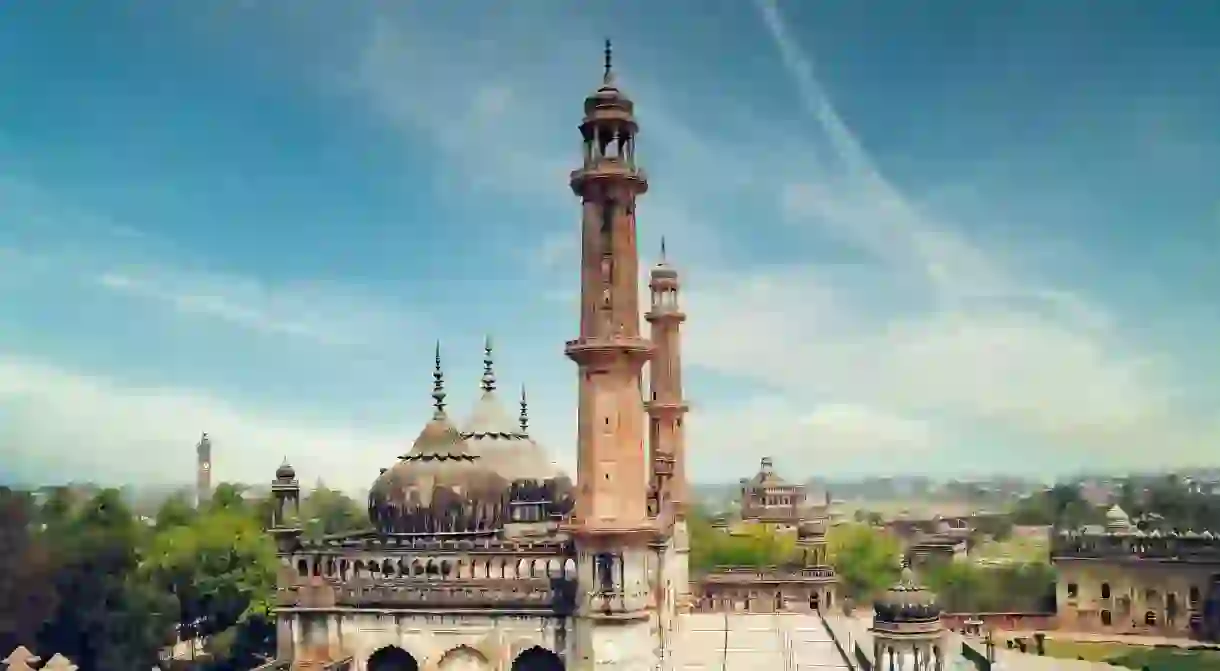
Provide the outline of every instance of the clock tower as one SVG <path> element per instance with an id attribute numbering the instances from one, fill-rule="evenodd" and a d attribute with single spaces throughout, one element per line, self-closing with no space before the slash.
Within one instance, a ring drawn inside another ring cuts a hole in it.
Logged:
<path id="1" fill-rule="evenodd" d="M 195 491 L 195 504 L 197 508 L 206 503 L 211 495 L 212 444 L 206 431 L 201 437 L 196 447 L 197 463 L 197 473 Z"/>

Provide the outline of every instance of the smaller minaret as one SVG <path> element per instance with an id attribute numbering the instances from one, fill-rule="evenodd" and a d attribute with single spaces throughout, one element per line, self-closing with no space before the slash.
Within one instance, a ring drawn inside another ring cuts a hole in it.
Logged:
<path id="1" fill-rule="evenodd" d="M 649 423 L 650 461 L 653 493 L 657 513 L 663 520 L 672 521 L 670 532 L 673 557 L 662 561 L 666 580 L 673 584 L 675 605 L 680 612 L 688 612 L 693 602 L 690 586 L 689 565 L 690 543 L 686 519 L 687 489 L 684 432 L 684 417 L 688 409 L 683 392 L 681 369 L 680 326 L 686 318 L 679 305 L 679 281 L 677 271 L 668 264 L 664 239 L 661 239 L 661 260 L 652 270 L 650 276 L 651 306 L 645 317 L 651 326 L 651 339 L 655 348 L 649 366 L 650 397 L 646 405 Z"/>
<path id="2" fill-rule="evenodd" d="M 275 478 L 272 482 L 271 489 L 273 502 L 271 530 L 281 552 L 289 552 L 295 547 L 294 540 L 300 536 L 301 530 L 299 516 L 300 487 L 295 470 L 285 457 L 275 472 Z"/>
<path id="3" fill-rule="evenodd" d="M 292 565 L 292 554 L 300 548 L 300 540 L 303 532 L 299 516 L 300 498 L 300 487 L 295 470 L 285 457 L 280 466 L 276 469 L 274 479 L 271 484 L 272 508 L 272 518 L 269 531 L 274 539 L 277 554 L 285 565 Z M 277 619 L 277 658 L 282 660 L 293 659 L 294 641 L 289 618 L 280 615 Z M 294 573 L 290 579 L 282 570 L 277 579 L 278 587 L 285 588 L 290 587 L 296 578 Z M 317 557 L 304 561 L 318 561 Z"/>
<path id="4" fill-rule="evenodd" d="M 647 402 L 652 482 L 662 505 L 672 505 L 676 517 L 684 516 L 687 499 L 687 489 L 683 419 L 689 408 L 683 396 L 680 336 L 680 326 L 686 318 L 679 305 L 679 273 L 667 262 L 664 238 L 661 239 L 661 260 L 650 273 L 651 308 L 644 316 L 651 326 L 651 340 L 655 347 L 649 369 L 650 398 Z"/>
<path id="5" fill-rule="evenodd" d="M 207 503 L 211 496 L 212 444 L 208 435 L 205 431 L 196 446 L 197 466 L 197 474 L 195 490 L 195 503 L 197 509 Z"/>

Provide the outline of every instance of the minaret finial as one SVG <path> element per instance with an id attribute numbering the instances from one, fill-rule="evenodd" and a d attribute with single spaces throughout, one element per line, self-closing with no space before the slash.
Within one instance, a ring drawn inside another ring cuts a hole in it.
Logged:
<path id="1" fill-rule="evenodd" d="M 608 37 L 604 43 L 604 68 L 603 83 L 607 85 L 611 84 L 613 82 L 612 59 L 612 45 L 611 41 Z"/>
<path id="2" fill-rule="evenodd" d="M 666 241 L 664 236 L 661 236 L 660 243 L 660 249 L 661 261 L 662 263 L 666 262 Z"/>
<path id="3" fill-rule="evenodd" d="M 527 405 L 526 388 L 523 383 L 521 389 L 520 410 L 519 421 L 522 434 L 528 435 L 528 420 Z"/>
<path id="4" fill-rule="evenodd" d="M 482 387 L 483 391 L 489 393 L 494 391 L 496 383 L 493 367 L 493 353 L 491 337 L 489 335 L 485 337 L 484 350 L 484 369 L 482 379 Z"/>
<path id="5" fill-rule="evenodd" d="M 434 386 L 432 395 L 435 409 L 434 418 L 440 419 L 446 415 L 444 411 L 445 405 L 444 400 L 446 396 L 444 389 L 443 371 L 441 365 L 440 343 L 438 339 L 436 344 L 435 355 L 435 366 L 433 375 L 434 379 Z"/>

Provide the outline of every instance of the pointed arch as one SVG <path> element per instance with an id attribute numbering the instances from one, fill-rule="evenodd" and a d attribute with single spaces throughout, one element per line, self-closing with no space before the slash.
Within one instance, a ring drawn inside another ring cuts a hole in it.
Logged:
<path id="1" fill-rule="evenodd" d="M 562 659 L 553 651 L 537 646 L 532 646 L 521 652 L 514 660 L 511 666 L 511 671 L 564 671 L 565 667 Z"/>
<path id="2" fill-rule="evenodd" d="M 458 646 L 448 651 L 438 660 L 437 671 L 490 671 L 491 665 L 485 656 L 477 650 L 468 646 Z"/>
<path id="3" fill-rule="evenodd" d="M 419 665 L 415 658 L 405 650 L 396 646 L 387 646 L 377 650 L 368 658 L 366 667 L 368 671 L 419 671 Z"/>

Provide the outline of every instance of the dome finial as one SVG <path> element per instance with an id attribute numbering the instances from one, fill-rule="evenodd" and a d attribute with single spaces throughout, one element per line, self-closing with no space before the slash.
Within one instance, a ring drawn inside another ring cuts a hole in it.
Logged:
<path id="1" fill-rule="evenodd" d="M 496 381 L 493 368 L 493 353 L 491 337 L 489 335 L 485 337 L 484 350 L 484 369 L 482 379 L 482 388 L 484 392 L 489 393 L 495 390 Z"/>
<path id="2" fill-rule="evenodd" d="M 907 585 L 915 585 L 913 569 L 911 567 L 911 560 L 909 554 L 904 554 L 901 560 L 900 567 L 900 584 Z"/>
<path id="3" fill-rule="evenodd" d="M 441 365 L 440 343 L 438 339 L 435 350 L 434 386 L 432 396 L 434 400 L 435 411 L 434 417 L 439 419 L 445 416 L 444 408 L 445 404 L 444 400 L 446 396 L 444 389 L 443 371 Z"/>
<path id="4" fill-rule="evenodd" d="M 523 383 L 521 387 L 520 409 L 519 422 L 522 434 L 528 435 L 528 418 L 527 405 L 526 388 Z"/>
<path id="5" fill-rule="evenodd" d="M 612 44 L 610 39 L 606 37 L 604 44 L 604 67 L 603 84 L 608 85 L 612 84 L 614 78 L 612 68 Z"/>

